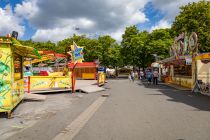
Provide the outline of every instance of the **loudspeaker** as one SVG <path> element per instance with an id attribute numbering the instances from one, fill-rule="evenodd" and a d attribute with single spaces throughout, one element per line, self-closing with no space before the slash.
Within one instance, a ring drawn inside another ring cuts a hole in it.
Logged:
<path id="1" fill-rule="evenodd" d="M 12 37 L 17 39 L 18 35 L 18 32 L 14 31 L 12 31 Z"/>

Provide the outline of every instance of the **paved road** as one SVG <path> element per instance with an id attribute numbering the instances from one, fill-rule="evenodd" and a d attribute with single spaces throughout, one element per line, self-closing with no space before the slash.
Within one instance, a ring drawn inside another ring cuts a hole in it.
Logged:
<path id="1" fill-rule="evenodd" d="M 133 83 L 126 80 L 110 80 L 108 84 L 109 90 L 105 91 L 111 95 L 105 100 L 101 106 L 73 139 L 76 140 L 147 140 L 210 140 L 210 97 L 199 95 L 193 95 L 187 91 L 181 91 L 162 85 L 152 86 L 154 85 L 147 85 L 137 82 Z M 12 140 L 17 139 L 24 139 L 29 140 L 33 139 L 40 140 L 49 140 L 53 138 L 75 119 L 89 106 L 99 97 L 98 93 L 86 95 L 82 98 L 73 103 L 71 107 L 62 110 L 53 117 L 41 121 L 32 127 L 21 132 L 8 139 Z"/>
<path id="2" fill-rule="evenodd" d="M 205 96 L 195 96 L 190 94 L 192 93 L 185 91 L 180 91 L 163 85 L 153 86 L 149 86 L 138 83 L 131 83 L 126 80 L 114 80 L 109 82 L 109 87 L 112 89 L 108 91 L 111 95 L 74 139 L 75 140 L 142 140 L 210 140 L 210 98 Z"/>

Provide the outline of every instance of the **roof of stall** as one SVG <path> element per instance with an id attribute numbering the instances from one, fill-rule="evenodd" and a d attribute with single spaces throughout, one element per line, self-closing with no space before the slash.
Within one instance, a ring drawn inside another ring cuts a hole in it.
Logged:
<path id="1" fill-rule="evenodd" d="M 203 53 L 198 55 L 194 58 L 197 60 L 210 60 L 210 53 Z"/>
<path id="2" fill-rule="evenodd" d="M 10 44 L 11 46 L 12 47 L 13 47 L 14 52 L 22 56 L 30 58 L 38 58 L 40 59 L 41 57 L 37 50 L 35 48 L 27 46 L 22 45 L 21 43 L 14 38 L 10 37 L 0 37 L 0 44 Z"/>
<path id="3" fill-rule="evenodd" d="M 174 56 L 167 58 L 160 61 L 160 63 L 169 63 L 175 61 L 179 59 L 179 60 L 183 60 L 188 56 L 179 56 L 179 58 L 177 58 Z"/>
<path id="4" fill-rule="evenodd" d="M 83 63 L 78 63 L 76 64 L 76 68 L 83 68 L 88 67 L 88 68 L 92 67 L 93 68 L 97 68 L 97 67 L 96 63 L 92 62 L 81 62 Z M 68 63 L 69 68 L 73 68 L 75 64 L 73 63 Z"/>

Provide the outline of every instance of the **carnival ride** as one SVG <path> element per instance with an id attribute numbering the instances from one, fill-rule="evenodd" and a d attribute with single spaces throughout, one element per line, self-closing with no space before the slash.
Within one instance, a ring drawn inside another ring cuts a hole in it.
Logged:
<path id="1" fill-rule="evenodd" d="M 34 73 L 36 75 L 42 75 L 43 71 L 48 72 L 50 76 L 51 75 L 58 75 L 62 76 L 65 65 L 67 65 L 67 56 L 63 54 L 59 54 L 52 51 L 38 51 L 40 54 L 42 58 L 40 59 L 28 59 L 24 61 L 24 66 L 28 66 L 31 67 L 32 73 Z"/>

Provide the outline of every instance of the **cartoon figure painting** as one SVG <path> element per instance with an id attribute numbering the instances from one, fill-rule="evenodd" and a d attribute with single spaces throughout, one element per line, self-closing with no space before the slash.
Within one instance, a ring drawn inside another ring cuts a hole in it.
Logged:
<path id="1" fill-rule="evenodd" d="M 10 91 L 10 87 L 12 86 L 10 86 L 11 82 L 8 78 L 8 77 L 10 73 L 10 68 L 8 64 L 11 62 L 11 56 L 4 52 L 8 52 L 6 51 L 0 50 L 0 108 L 3 109 L 5 108 L 3 108 L 4 104 L 4 101 L 6 98 L 7 93 Z"/>

